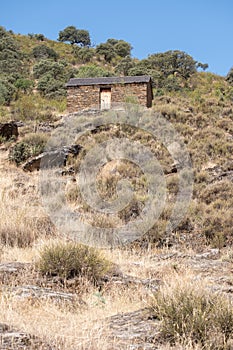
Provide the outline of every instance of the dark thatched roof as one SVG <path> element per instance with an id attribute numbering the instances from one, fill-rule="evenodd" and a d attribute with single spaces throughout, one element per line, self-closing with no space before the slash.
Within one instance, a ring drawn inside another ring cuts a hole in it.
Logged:
<path id="1" fill-rule="evenodd" d="M 120 84 L 141 83 L 147 83 L 151 82 L 151 77 L 146 75 L 142 76 L 135 76 L 115 77 L 107 77 L 87 78 L 74 78 L 70 79 L 66 85 L 66 87 L 84 86 L 95 85 L 103 85 Z"/>

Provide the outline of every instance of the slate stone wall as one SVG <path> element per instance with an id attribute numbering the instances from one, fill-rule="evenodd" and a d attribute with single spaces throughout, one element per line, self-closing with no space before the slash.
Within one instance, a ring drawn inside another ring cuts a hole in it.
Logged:
<path id="1" fill-rule="evenodd" d="M 128 84 L 125 84 L 101 85 L 79 86 L 71 87 L 67 87 L 67 108 L 69 113 L 73 113 L 83 109 L 96 108 L 100 109 L 100 88 L 111 88 L 111 102 L 114 103 L 128 102 L 128 103 L 137 101 L 141 105 L 145 107 L 151 107 L 152 103 L 152 95 L 151 91 L 150 84 L 144 83 L 132 83 Z"/>

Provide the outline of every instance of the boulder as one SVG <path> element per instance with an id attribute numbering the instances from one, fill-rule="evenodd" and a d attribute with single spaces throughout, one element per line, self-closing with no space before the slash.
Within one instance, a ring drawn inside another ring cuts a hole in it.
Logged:
<path id="1" fill-rule="evenodd" d="M 18 127 L 16 122 L 12 121 L 11 122 L 5 123 L 0 123 L 0 136 L 6 140 L 8 140 L 12 138 L 13 137 L 17 138 L 18 136 Z"/>
<path id="2" fill-rule="evenodd" d="M 48 168 L 62 167 L 66 165 L 67 159 L 69 154 L 78 155 L 82 147 L 79 145 L 74 145 L 72 146 L 64 146 L 63 148 L 44 152 L 37 156 L 29 159 L 23 166 L 23 170 L 32 172 L 32 171 L 41 169 L 40 168 L 41 166 L 44 170 L 44 168 Z"/>

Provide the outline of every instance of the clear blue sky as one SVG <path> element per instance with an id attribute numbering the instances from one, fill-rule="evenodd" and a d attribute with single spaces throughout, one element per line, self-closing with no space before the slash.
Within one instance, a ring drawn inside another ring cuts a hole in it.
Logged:
<path id="1" fill-rule="evenodd" d="M 209 71 L 225 76 L 233 65 L 233 0 L 130 0 L 40 0 L 36 1 L 30 0 L 2 0 L 0 8 L 0 25 L 17 33 L 25 34 L 32 33 L 41 33 L 50 39 L 57 40 L 59 31 L 72 24 L 80 29 L 85 29 L 89 30 L 93 44 L 98 44 L 105 41 L 109 38 L 123 39 L 131 43 L 134 48 L 132 52 L 133 57 L 144 58 L 153 53 L 176 49 L 184 51 L 191 55 L 195 60 L 209 64 Z"/>

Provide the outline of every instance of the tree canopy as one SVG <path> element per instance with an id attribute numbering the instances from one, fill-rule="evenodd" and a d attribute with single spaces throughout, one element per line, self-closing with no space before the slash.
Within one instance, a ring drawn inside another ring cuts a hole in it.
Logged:
<path id="1" fill-rule="evenodd" d="M 168 90 L 179 90 L 186 85 L 189 78 L 195 73 L 196 73 L 198 68 L 206 69 L 208 66 L 207 64 L 203 64 L 194 60 L 193 57 L 183 51 L 175 50 L 171 50 L 161 53 L 156 53 L 148 56 L 148 58 L 137 62 L 133 67 L 128 70 L 128 75 L 151 75 L 153 79 L 155 87 L 159 89 L 164 88 Z"/>
<path id="2" fill-rule="evenodd" d="M 74 46 L 73 48 L 73 52 L 75 56 L 78 60 L 78 62 L 85 63 L 86 63 L 90 62 L 92 58 L 93 58 L 95 54 L 95 50 L 94 48 L 84 47 Z"/>
<path id="3" fill-rule="evenodd" d="M 162 72 L 167 78 L 170 75 L 179 75 L 185 79 L 187 79 L 191 75 L 196 72 L 197 68 L 197 62 L 189 55 L 183 51 L 175 50 L 173 51 L 172 50 L 162 53 L 157 53 L 149 56 L 148 59 L 151 64 L 152 68 Z"/>
<path id="4" fill-rule="evenodd" d="M 81 46 L 86 47 L 90 46 L 91 44 L 90 36 L 88 31 L 83 29 L 78 29 L 74 26 L 68 26 L 63 30 L 59 32 L 59 36 L 58 41 L 63 42 L 70 42 L 73 46 L 73 44 L 77 44 Z"/>
<path id="5" fill-rule="evenodd" d="M 12 33 L 4 28 L 0 26 L 0 104 L 9 104 L 14 98 L 16 91 L 15 82 L 24 75 L 27 74 L 27 62 L 24 62 L 24 56 L 20 50 L 19 46 Z"/>
<path id="6" fill-rule="evenodd" d="M 109 43 L 100 43 L 96 48 L 96 52 L 99 54 L 104 56 L 105 61 L 110 63 L 111 61 L 116 55 L 113 49 L 111 44 Z"/>
<path id="7" fill-rule="evenodd" d="M 21 60 L 22 60 L 22 55 L 20 51 L 17 43 L 14 39 L 13 36 L 2 27 L 0 27 L 0 70 L 1 74 L 7 74 L 7 75 L 12 73 L 21 72 L 23 68 Z"/>
<path id="8" fill-rule="evenodd" d="M 65 82 L 73 76 L 73 70 L 69 67 L 67 62 L 63 60 L 57 62 L 46 59 L 44 59 L 35 64 L 33 68 L 33 73 L 35 78 L 38 79 L 37 89 L 42 95 L 47 97 L 54 98 L 62 96 L 65 96 L 66 92 L 65 87 Z"/>
<path id="9" fill-rule="evenodd" d="M 106 62 L 111 62 L 113 58 L 118 56 L 122 58 L 132 55 L 131 54 L 132 47 L 131 44 L 123 40 L 119 40 L 111 38 L 109 39 L 108 39 L 106 43 L 102 43 L 97 46 L 95 51 L 101 55 L 103 55 Z"/>
<path id="10" fill-rule="evenodd" d="M 135 66 L 135 62 L 133 60 L 130 56 L 127 56 L 123 58 L 122 59 L 116 67 L 116 69 L 115 69 L 118 74 L 123 74 L 124 76 L 129 75 L 129 71 Z"/>

